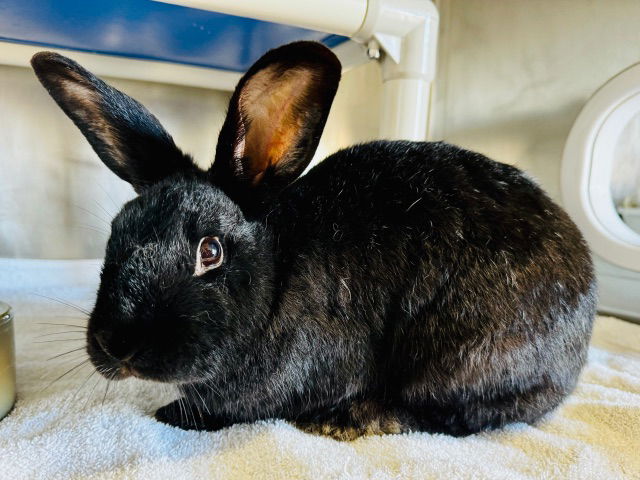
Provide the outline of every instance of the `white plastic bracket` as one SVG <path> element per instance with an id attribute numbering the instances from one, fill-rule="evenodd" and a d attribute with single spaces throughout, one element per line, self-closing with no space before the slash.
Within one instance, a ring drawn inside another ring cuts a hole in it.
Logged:
<path id="1" fill-rule="evenodd" d="M 381 58 L 383 87 L 383 98 L 380 128 L 381 138 L 398 139 L 425 140 L 428 135 L 431 83 L 435 75 L 439 14 L 433 2 L 429 0 L 368 0 L 365 18 L 360 28 L 352 37 L 355 41 L 370 42 L 373 37 L 383 49 L 384 54 Z"/>

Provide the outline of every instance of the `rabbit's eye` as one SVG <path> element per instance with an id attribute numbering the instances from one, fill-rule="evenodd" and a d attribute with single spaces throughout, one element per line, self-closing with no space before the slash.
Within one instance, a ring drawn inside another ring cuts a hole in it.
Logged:
<path id="1" fill-rule="evenodd" d="M 198 245 L 196 263 L 194 276 L 200 276 L 207 272 L 220 266 L 223 260 L 223 249 L 218 237 L 210 236 L 206 236 L 201 239 Z"/>

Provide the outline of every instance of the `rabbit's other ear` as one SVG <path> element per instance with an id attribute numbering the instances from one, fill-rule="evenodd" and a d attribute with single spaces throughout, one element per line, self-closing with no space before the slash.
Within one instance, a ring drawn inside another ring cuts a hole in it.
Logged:
<path id="1" fill-rule="evenodd" d="M 243 207 L 253 208 L 252 204 L 276 193 L 297 178 L 309 163 L 316 149 L 340 80 L 341 64 L 333 52 L 321 44 L 313 42 L 295 42 L 270 51 L 257 61 L 240 80 L 231 98 L 227 116 L 219 137 L 215 160 L 210 172 L 211 180 Z"/>
<path id="2" fill-rule="evenodd" d="M 146 187 L 176 172 L 197 169 L 189 157 L 181 152 L 156 118 L 142 105 L 130 97 L 111 87 L 70 59 L 52 52 L 39 52 L 32 58 L 31 63 L 37 77 L 52 97 L 88 140 L 102 161 L 117 175 L 134 186 L 138 194 Z"/>

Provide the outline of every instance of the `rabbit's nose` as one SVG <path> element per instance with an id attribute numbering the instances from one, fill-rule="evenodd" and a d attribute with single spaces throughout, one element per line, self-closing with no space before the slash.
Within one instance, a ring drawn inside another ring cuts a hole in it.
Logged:
<path id="1" fill-rule="evenodd" d="M 139 349 L 137 341 L 131 337 L 110 335 L 105 332 L 97 332 L 95 336 L 96 341 L 102 350 L 108 355 L 119 361 L 128 361 L 137 353 Z"/>

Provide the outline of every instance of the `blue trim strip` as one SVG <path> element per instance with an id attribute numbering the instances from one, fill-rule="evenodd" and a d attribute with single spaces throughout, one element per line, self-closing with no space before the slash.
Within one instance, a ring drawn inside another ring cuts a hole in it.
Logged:
<path id="1" fill-rule="evenodd" d="M 239 72 L 243 72 L 268 49 L 296 40 L 316 40 L 332 48 L 348 38 L 274 23 L 264 22 L 145 0 L 0 0 L 0 39 L 5 41 L 143 59 L 157 60 Z"/>

